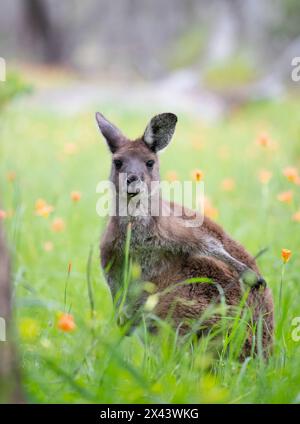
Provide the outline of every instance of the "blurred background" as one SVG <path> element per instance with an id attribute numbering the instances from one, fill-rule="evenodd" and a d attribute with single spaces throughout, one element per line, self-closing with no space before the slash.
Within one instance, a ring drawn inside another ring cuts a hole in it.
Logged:
<path id="1" fill-rule="evenodd" d="M 300 370 L 299 359 L 300 346 L 290 338 L 292 318 L 299 317 L 300 217 L 300 134 L 299 82 L 292 80 L 292 58 L 300 56 L 300 0 L 85 0 L 1 0 L 0 19 L 0 56 L 6 60 L 6 82 L 0 82 L 0 230 L 5 228 L 6 245 L 12 264 L 11 278 L 0 270 L 0 287 L 6 295 L 11 281 L 23 388 L 29 402 L 130 402 L 185 403 L 194 402 L 299 403 Z M 96 214 L 97 182 L 108 179 L 111 156 L 96 126 L 94 115 L 98 109 L 131 138 L 141 135 L 152 115 L 170 111 L 179 117 L 174 140 L 160 157 L 161 179 L 172 181 L 205 180 L 205 214 L 217 221 L 253 255 L 265 251 L 258 259 L 260 270 L 274 293 L 276 321 L 275 354 L 270 363 L 244 362 L 214 360 L 215 342 L 199 344 L 192 361 L 190 345 L 183 351 L 180 343 L 176 355 L 169 337 L 160 337 L 148 350 L 135 335 L 120 338 L 120 329 L 115 325 L 112 301 L 99 264 L 99 238 L 107 222 Z M 292 251 L 292 258 L 286 269 L 281 305 L 278 301 L 283 273 L 280 251 L 283 247 Z M 9 386 L 17 372 L 10 374 L 0 349 L 0 404 L 3 397 L 3 374 Z M 60 326 L 62 311 L 71 313 L 71 327 Z M 10 304 L 0 306 L 0 315 L 10 322 Z M 17 362 L 9 351 L 11 367 Z"/>
<path id="2" fill-rule="evenodd" d="M 171 107 L 211 120 L 220 118 L 230 109 L 246 102 L 281 96 L 291 88 L 296 89 L 298 85 L 291 81 L 291 59 L 300 54 L 300 3 L 296 0 L 177 0 L 116 0 L 112 2 L 104 0 L 71 1 L 47 0 L 2 0 L 0 20 L 0 56 L 6 58 L 8 69 L 22 69 L 23 75 L 39 89 L 34 100 L 38 102 L 46 101 L 49 106 L 69 112 L 77 112 L 91 103 L 109 100 L 127 107 L 156 104 L 160 105 L 160 109 Z"/>

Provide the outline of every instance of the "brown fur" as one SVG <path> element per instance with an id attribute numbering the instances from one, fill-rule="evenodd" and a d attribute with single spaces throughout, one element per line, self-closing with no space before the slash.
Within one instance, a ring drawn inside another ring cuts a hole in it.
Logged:
<path id="1" fill-rule="evenodd" d="M 246 270 L 251 270 L 257 277 L 258 281 L 262 281 L 255 259 L 237 242 L 227 235 L 220 226 L 206 217 L 201 227 L 185 227 L 184 222 L 188 216 L 172 216 L 167 217 L 161 216 L 135 217 L 111 217 L 101 242 L 101 262 L 113 295 L 119 289 L 121 284 L 127 226 L 131 222 L 131 233 L 130 254 L 132 259 L 141 266 L 141 280 L 155 283 L 159 292 L 167 292 L 159 297 L 159 301 L 155 308 L 156 315 L 163 319 L 170 318 L 176 327 L 180 327 L 180 332 L 185 333 L 189 327 L 187 321 L 191 319 L 199 319 L 210 306 L 219 302 L 223 291 L 228 306 L 233 307 L 239 305 L 243 292 L 243 284 L 241 284 L 241 275 Z M 124 163 L 124 172 L 135 174 L 148 184 L 153 180 L 159 180 L 159 168 L 157 154 L 160 138 L 154 138 L 159 126 L 159 137 L 161 137 L 167 117 L 159 115 L 163 120 L 151 122 L 142 138 L 134 142 L 128 140 L 113 126 L 101 116 L 97 118 L 100 128 L 113 152 L 113 160 L 121 158 Z M 259 284 L 251 288 L 247 302 L 253 313 L 253 321 L 257 322 L 260 316 L 263 318 L 263 334 L 262 343 L 266 355 L 272 345 L 273 325 L 273 305 L 270 290 Z M 207 277 L 215 284 L 197 283 L 185 285 L 176 284 L 190 278 Z M 169 142 L 172 135 L 172 122 L 167 122 L 167 133 L 163 133 L 163 145 Z M 252 345 L 252 336 L 250 332 L 244 350 L 244 355 L 250 354 Z M 151 172 L 143 166 L 149 158 L 156 160 Z M 170 207 L 173 211 L 180 206 L 160 200 L 162 208 Z M 214 315 L 204 322 L 207 327 L 218 320 Z M 116 183 L 118 173 L 113 164 L 111 178 Z M 152 142 L 157 144 L 154 152 Z M 173 286 L 174 290 L 165 290 Z"/>

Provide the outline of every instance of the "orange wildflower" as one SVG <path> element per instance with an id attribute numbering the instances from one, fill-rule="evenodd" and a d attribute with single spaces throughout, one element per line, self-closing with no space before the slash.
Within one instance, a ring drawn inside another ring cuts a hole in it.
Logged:
<path id="1" fill-rule="evenodd" d="M 72 201 L 74 202 L 78 202 L 81 198 L 81 193 L 78 191 L 72 191 L 70 195 Z"/>
<path id="2" fill-rule="evenodd" d="M 8 171 L 10 172 L 7 172 L 6 176 L 8 181 L 11 182 L 13 182 L 16 178 L 16 172 L 12 171 Z"/>
<path id="3" fill-rule="evenodd" d="M 291 250 L 287 249 L 282 249 L 281 254 L 282 259 L 284 263 L 287 263 L 290 259 L 292 254 Z"/>
<path id="4" fill-rule="evenodd" d="M 64 153 L 67 155 L 74 155 L 77 151 L 77 146 L 73 143 L 66 143 L 64 146 Z"/>
<path id="5" fill-rule="evenodd" d="M 47 205 L 46 201 L 42 199 L 38 199 L 35 204 L 35 209 L 37 210 L 42 208 Z"/>
<path id="6" fill-rule="evenodd" d="M 205 197 L 204 202 L 204 214 L 209 218 L 214 219 L 218 218 L 219 214 L 218 209 L 213 206 L 209 198 Z"/>
<path id="7" fill-rule="evenodd" d="M 202 181 L 204 178 L 204 174 L 202 170 L 197 169 L 192 172 L 192 178 L 198 182 Z"/>
<path id="8" fill-rule="evenodd" d="M 36 212 L 37 215 L 45 217 L 48 217 L 51 212 L 52 212 L 54 208 L 50 205 L 47 205 L 42 208 L 38 209 Z"/>
<path id="9" fill-rule="evenodd" d="M 300 209 L 298 212 L 294 213 L 293 217 L 292 215 L 292 220 L 296 222 L 300 222 Z"/>
<path id="10" fill-rule="evenodd" d="M 36 215 L 46 217 L 48 217 L 50 213 L 54 210 L 53 206 L 49 205 L 46 201 L 42 199 L 38 199 L 36 202 L 35 207 L 35 211 Z"/>
<path id="11" fill-rule="evenodd" d="M 53 243 L 50 241 L 48 241 L 44 243 L 43 246 L 44 251 L 49 252 L 53 250 Z"/>
<path id="12" fill-rule="evenodd" d="M 176 181 L 178 180 L 178 176 L 176 172 L 177 171 L 168 171 L 166 174 L 166 180 L 170 181 L 171 182 Z"/>
<path id="13" fill-rule="evenodd" d="M 267 148 L 271 146 L 272 144 L 271 140 L 267 133 L 262 133 L 257 137 L 256 142 L 256 143 L 262 147 Z"/>
<path id="14" fill-rule="evenodd" d="M 279 194 L 278 193 L 277 199 L 281 202 L 289 204 L 291 204 L 291 203 L 293 199 L 293 192 L 291 191 L 285 191 L 287 192 L 283 192 Z"/>
<path id="15" fill-rule="evenodd" d="M 194 139 L 196 140 L 192 140 L 192 147 L 197 150 L 202 150 L 204 147 L 204 143 L 198 139 Z"/>
<path id="16" fill-rule="evenodd" d="M 263 184 L 268 184 L 272 177 L 272 173 L 270 171 L 266 170 L 261 170 L 258 175 L 259 181 Z"/>
<path id="17" fill-rule="evenodd" d="M 53 220 L 52 225 L 51 227 L 54 232 L 62 232 L 65 228 L 65 224 L 63 219 L 58 217 Z"/>
<path id="18" fill-rule="evenodd" d="M 295 183 L 299 180 L 299 177 L 297 168 L 293 167 L 287 167 L 283 169 L 283 174 L 290 182 Z"/>
<path id="19" fill-rule="evenodd" d="M 7 213 L 3 210 L 0 209 L 0 220 L 2 220 L 6 218 L 7 217 Z"/>
<path id="20" fill-rule="evenodd" d="M 226 178 L 221 182 L 221 186 L 222 190 L 227 191 L 232 191 L 234 190 L 236 186 L 235 181 L 233 178 Z"/>
<path id="21" fill-rule="evenodd" d="M 73 316 L 70 314 L 63 313 L 59 318 L 57 325 L 57 327 L 61 330 L 65 332 L 70 332 L 74 330 L 75 330 L 76 326 Z"/>

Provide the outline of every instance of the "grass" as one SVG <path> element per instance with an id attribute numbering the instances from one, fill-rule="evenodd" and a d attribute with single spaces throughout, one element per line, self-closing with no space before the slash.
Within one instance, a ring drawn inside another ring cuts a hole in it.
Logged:
<path id="1" fill-rule="evenodd" d="M 281 173 L 285 166 L 300 166 L 300 111 L 296 100 L 251 105 L 235 112 L 217 125 L 209 126 L 187 116 L 181 116 L 173 143 L 161 156 L 162 177 L 175 172 L 181 180 L 189 179 L 194 168 L 203 170 L 205 177 L 205 191 L 213 206 L 212 212 L 229 233 L 244 244 L 253 255 L 266 246 L 269 250 L 258 259 L 261 270 L 273 292 L 275 301 L 276 325 L 274 353 L 267 364 L 259 357 L 249 357 L 242 363 L 237 360 L 239 345 L 244 333 L 243 321 L 237 319 L 233 324 L 233 335 L 227 332 L 226 316 L 222 322 L 221 342 L 213 332 L 194 344 L 192 336 L 182 339 L 165 323 L 160 323 L 160 335 L 155 337 L 147 333 L 143 321 L 137 331 L 126 337 L 124 328 L 115 324 L 115 312 L 109 291 L 100 269 L 98 247 L 100 235 L 106 222 L 96 214 L 96 184 L 109 175 L 110 157 L 106 147 L 97 131 L 92 110 L 74 117 L 63 117 L 42 109 L 38 110 L 16 103 L 0 113 L 0 169 L 2 206 L 8 215 L 4 220 L 14 264 L 13 274 L 16 322 L 24 384 L 29 402 L 89 402 L 270 403 L 300 403 L 300 343 L 292 340 L 292 320 L 299 315 L 299 237 L 300 223 L 292 220 L 292 216 L 300 207 L 300 187 L 288 181 Z M 116 110 L 109 105 L 101 111 L 132 137 L 141 133 L 150 116 L 147 111 Z M 57 326 L 59 313 L 69 310 L 77 324 L 74 332 L 62 332 Z M 290 248 L 294 254 L 285 269 L 280 310 L 278 301 L 282 267 L 281 248 Z M 55 208 L 49 217 L 36 216 L 35 203 L 40 197 Z M 273 175 L 268 185 L 261 184 L 257 175 L 261 169 L 268 169 Z M 291 203 L 278 202 L 277 194 L 291 189 L 295 194 Z M 269 142 L 265 148 L 256 141 L 262 131 L 268 133 Z M 55 218 L 62 218 L 64 226 L 60 232 L 53 231 L 52 225 Z M 235 182 L 232 191 L 222 190 L 222 181 L 229 178 Z M 69 194 L 75 190 L 81 193 L 81 199 L 75 204 Z M 223 354 L 229 341 L 231 346 L 228 355 Z"/>

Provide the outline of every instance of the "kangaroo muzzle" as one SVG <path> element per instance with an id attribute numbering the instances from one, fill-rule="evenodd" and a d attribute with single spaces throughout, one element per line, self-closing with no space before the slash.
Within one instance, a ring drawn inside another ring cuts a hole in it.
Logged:
<path id="1" fill-rule="evenodd" d="M 131 197 L 132 196 L 139 194 L 142 191 L 143 187 L 143 182 L 138 175 L 133 174 L 129 174 L 127 177 L 126 184 L 127 182 L 127 195 L 128 193 Z"/>

